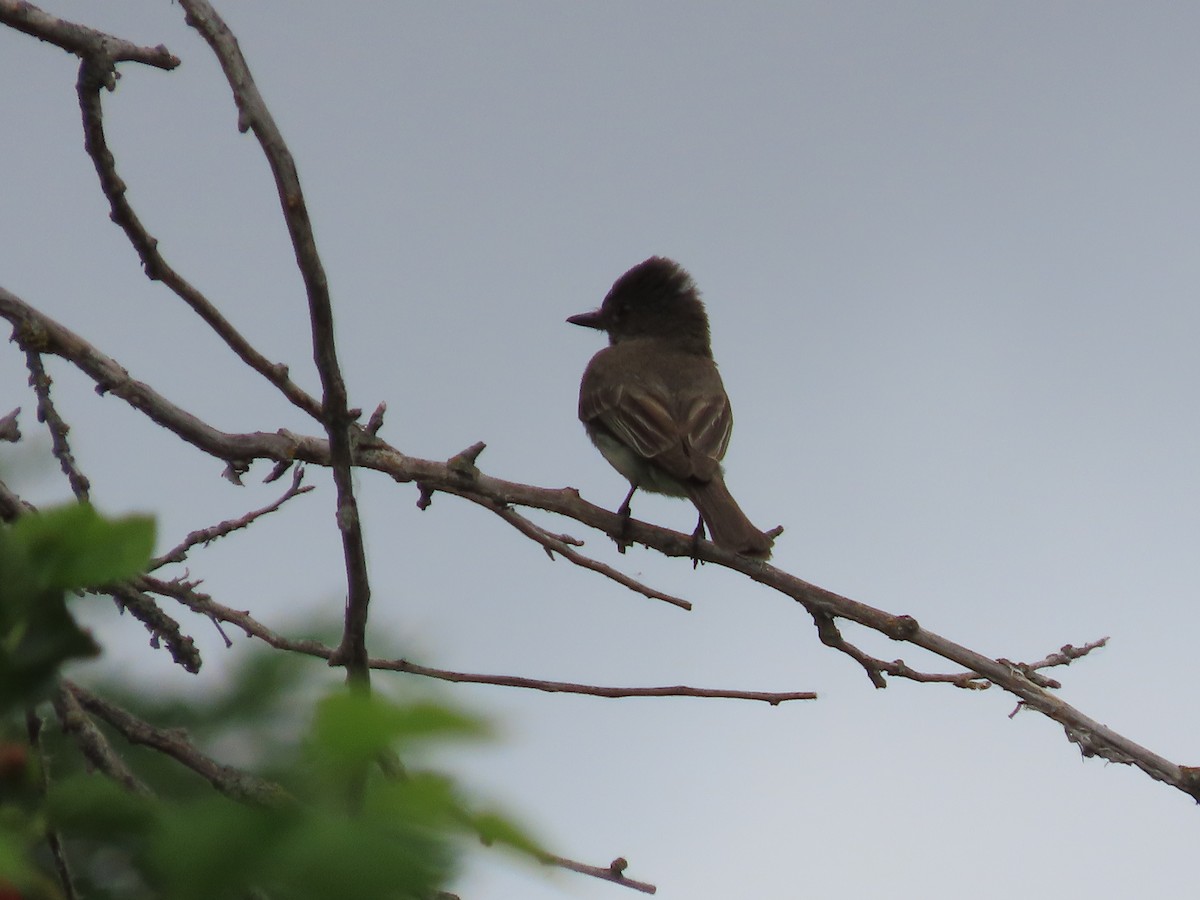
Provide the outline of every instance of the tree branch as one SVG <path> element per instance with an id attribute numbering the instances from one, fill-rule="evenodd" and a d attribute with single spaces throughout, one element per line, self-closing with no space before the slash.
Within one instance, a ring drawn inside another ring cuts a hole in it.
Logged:
<path id="1" fill-rule="evenodd" d="M 147 230 L 127 199 L 127 185 L 117 172 L 115 158 L 108 147 L 104 127 L 100 89 L 111 84 L 110 60 L 88 56 L 81 62 L 77 84 L 77 92 L 82 113 L 85 150 L 93 162 L 102 190 L 110 205 L 110 219 L 121 227 L 140 259 L 147 277 L 154 281 L 160 281 L 188 305 L 226 344 L 242 361 L 272 384 L 293 404 L 320 422 L 321 404 L 290 380 L 288 367 L 281 363 L 273 363 L 255 349 L 203 293 L 188 281 L 168 263 L 158 249 L 158 241 Z"/>
<path id="2" fill-rule="evenodd" d="M 357 443 L 355 464 L 387 474 L 399 483 L 418 482 L 423 500 L 435 491 L 453 494 L 491 510 L 502 504 L 536 508 L 562 515 L 610 535 L 643 544 L 671 557 L 696 558 L 734 570 L 799 602 L 817 619 L 822 616 L 852 620 L 898 641 L 906 641 L 955 662 L 1018 697 L 1025 705 L 1062 724 L 1069 740 L 1079 745 L 1082 754 L 1133 765 L 1152 777 L 1200 799 L 1200 777 L 1097 722 L 1050 693 L 1017 668 L 984 656 L 921 627 L 913 617 L 889 613 L 813 585 L 769 564 L 738 555 L 704 540 L 694 545 L 691 536 L 632 519 L 627 521 L 607 510 L 584 501 L 574 489 L 550 489 L 509 482 L 458 467 L 405 455 L 376 437 Z M 329 442 L 288 433 L 224 434 L 175 406 L 78 337 L 0 287 L 0 315 L 15 324 L 15 337 L 24 348 L 32 340 L 40 351 L 68 358 L 102 387 L 119 396 L 190 443 L 218 458 L 248 463 L 257 458 L 280 462 L 298 459 L 318 465 L 331 465 Z"/>
<path id="3" fill-rule="evenodd" d="M 183 633 L 180 624 L 160 609 L 153 599 L 144 590 L 139 590 L 135 583 L 123 583 L 104 588 L 103 592 L 114 598 L 121 611 L 128 610 L 151 634 L 150 645 L 156 649 L 164 642 L 173 660 L 187 671 L 194 674 L 200 670 L 202 663 L 201 655 L 192 638 Z"/>
<path id="4" fill-rule="evenodd" d="M 17 419 L 20 412 L 20 407 L 18 407 L 0 418 L 0 442 L 8 442 L 15 443 L 21 441 L 21 435 Z"/>
<path id="5" fill-rule="evenodd" d="M 161 44 L 153 48 L 140 46 L 109 34 L 50 15 L 32 4 L 21 0 L 0 0 L 0 22 L 39 39 L 53 44 L 82 58 L 108 59 L 112 62 L 131 61 L 166 70 L 172 70 L 180 64 L 180 60 L 174 56 Z"/>
<path id="6" fill-rule="evenodd" d="M 151 793 L 150 789 L 132 772 L 82 707 L 73 692 L 61 684 L 52 702 L 62 731 L 73 738 L 90 765 L 132 793 L 147 795 Z"/>
<path id="7" fill-rule="evenodd" d="M 28 512 L 36 511 L 33 505 L 23 500 L 2 481 L 0 481 L 0 521 L 8 523 L 13 521 L 18 517 Z"/>
<path id="8" fill-rule="evenodd" d="M 176 760 L 202 777 L 223 794 L 235 800 L 268 806 L 276 805 L 289 799 L 286 791 L 278 785 L 217 762 L 200 751 L 186 739 L 180 731 L 164 729 L 152 725 L 69 680 L 63 680 L 62 685 L 83 709 L 108 723 L 130 742 L 150 747 Z"/>
<path id="9" fill-rule="evenodd" d="M 661 696 L 740 699 L 760 701 L 775 705 L 788 701 L 818 699 L 815 692 L 771 692 L 697 688 L 682 685 L 659 687 L 610 687 L 510 676 L 458 672 L 422 666 L 403 659 L 372 658 L 368 662 L 372 669 L 384 671 L 398 671 L 450 682 L 484 684 L 538 690 L 551 693 L 570 693 L 610 698 Z M 207 616 L 215 622 L 226 622 L 242 629 L 247 635 L 258 638 L 274 648 L 330 660 L 337 651 L 316 640 L 286 638 L 259 622 L 246 611 L 234 610 L 215 601 L 208 595 L 195 590 L 195 585 L 181 581 L 165 581 L 145 575 L 136 581 L 141 589 L 172 597 L 197 613 Z"/>
<path id="10" fill-rule="evenodd" d="M 82 501 L 88 501 L 90 486 L 89 480 L 80 470 L 70 448 L 67 438 L 70 428 L 58 413 L 50 395 L 51 380 L 43 366 L 40 354 L 32 350 L 25 350 L 26 364 L 30 374 L 29 383 L 38 398 L 37 419 L 46 425 L 51 435 L 52 452 L 69 482 L 75 496 Z"/>
<path id="11" fill-rule="evenodd" d="M 326 275 L 320 259 L 294 160 L 259 92 L 234 36 L 207 0 L 179 0 L 186 11 L 186 22 L 198 31 L 216 55 L 232 89 L 239 112 L 239 130 L 254 132 L 272 171 L 308 300 L 314 359 L 322 385 L 322 420 L 329 443 L 330 464 L 337 495 L 337 524 L 341 532 L 348 587 L 343 637 L 334 661 L 345 664 L 350 681 L 370 684 L 365 632 L 370 598 L 370 585 L 360 518 L 352 482 L 352 431 L 358 412 L 349 409 L 347 390 L 338 364 L 332 308 Z"/>
<path id="12" fill-rule="evenodd" d="M 526 688 L 552 693 L 570 693 L 612 698 L 679 696 L 684 697 L 739 699 L 761 701 L 777 707 L 782 702 L 819 699 L 817 692 L 770 692 L 699 688 L 681 685 L 654 687 L 609 687 L 508 676 L 485 675 L 455 672 L 425 667 L 403 659 L 393 660 L 372 660 L 372 668 L 407 672 L 452 682 L 462 682 Z"/>
<path id="13" fill-rule="evenodd" d="M 575 565 L 601 574 L 617 583 L 649 598 L 661 600 L 688 611 L 692 609 L 691 602 L 653 589 L 607 565 L 583 555 L 572 548 L 571 543 L 581 546 L 582 542 L 567 535 L 554 535 L 507 506 L 497 506 L 493 511 L 523 534 L 542 545 L 551 559 L 556 552 Z"/>
<path id="14" fill-rule="evenodd" d="M 313 490 L 313 486 L 309 485 L 300 486 L 305 472 L 302 467 L 295 467 L 291 485 L 276 501 L 262 508 L 251 511 L 236 519 L 229 520 L 189 533 L 182 542 L 164 554 L 151 560 L 146 571 L 153 571 L 167 564 L 182 562 L 186 560 L 188 552 L 197 545 L 210 543 L 233 532 L 247 527 L 258 519 L 277 510 L 290 499 Z"/>
<path id="15" fill-rule="evenodd" d="M 623 858 L 617 858 L 606 867 L 600 867 L 592 866 L 550 854 L 545 854 L 542 858 L 542 862 L 618 884 L 648 894 L 655 894 L 657 890 L 655 885 L 626 878 L 623 874 L 628 865 L 627 861 Z"/>
<path id="16" fill-rule="evenodd" d="M 95 592 L 110 595 L 122 613 L 127 610 L 146 627 L 151 636 L 151 646 L 157 648 L 161 641 L 165 643 L 173 659 L 187 671 L 193 673 L 198 672 L 201 666 L 201 658 L 192 638 L 183 633 L 178 623 L 160 609 L 151 597 L 139 590 L 129 582 L 104 587 Z M 10 522 L 27 513 L 36 513 L 36 507 L 23 500 L 0 481 L 0 521 Z"/>

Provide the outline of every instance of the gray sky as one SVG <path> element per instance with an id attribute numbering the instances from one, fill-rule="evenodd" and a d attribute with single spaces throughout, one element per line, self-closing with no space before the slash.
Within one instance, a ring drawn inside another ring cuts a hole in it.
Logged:
<path id="1" fill-rule="evenodd" d="M 837 3 L 778 3 L 236 4 L 222 6 L 299 165 L 336 303 L 337 331 L 355 406 L 389 405 L 385 436 L 408 454 L 443 459 L 482 438 L 482 468 L 500 478 L 576 488 L 615 509 L 626 487 L 588 443 L 574 416 L 578 376 L 602 339 L 562 321 L 597 304 L 622 271 L 653 253 L 673 256 L 693 273 L 710 307 L 715 351 L 737 415 L 727 482 L 754 521 L 787 526 L 773 561 L 803 578 L 898 614 L 989 655 L 1028 660 L 1109 634 L 1111 646 L 1059 673 L 1067 702 L 1178 763 L 1200 764 L 1192 688 L 1200 516 L 1197 337 L 1200 6 L 1160 3 Z M 1053 722 L 1013 711 L 1012 696 L 901 682 L 877 692 L 850 660 L 821 646 L 800 608 L 727 572 L 634 550 L 620 558 L 602 536 L 542 514 L 538 520 L 586 539 L 588 552 L 697 605 L 690 614 L 647 600 L 545 554 L 495 518 L 445 495 L 419 513 L 415 488 L 360 475 L 373 578 L 371 650 L 447 668 L 619 685 L 673 684 L 821 692 L 819 702 L 773 708 L 736 701 L 594 699 L 471 687 L 440 691 L 499 723 L 501 741 L 446 761 L 483 795 L 503 803 L 561 853 L 601 865 L 620 854 L 666 898 L 1176 896 L 1194 879 L 1195 803 L 1131 769 L 1081 759 Z M 3 158 L 0 283 L 113 354 L 139 378 L 224 430 L 314 429 L 256 379 L 171 296 L 142 277 L 136 257 L 108 216 L 81 139 L 73 58 L 24 36 L 0 30 L 0 152 Z M 303 294 L 258 145 L 242 134 L 217 63 L 170 2 L 56 2 L 49 10 L 146 44 L 164 43 L 185 62 L 174 74 L 129 65 L 105 106 L 111 140 L 133 201 L 168 259 L 313 392 Z M 217 463 L 182 446 L 58 364 L 58 397 L 102 509 L 155 511 L 164 542 L 275 497 L 278 486 L 228 486 Z M 252 533 L 195 556 L 190 568 L 219 600 L 281 628 L 340 606 L 343 584 L 328 478 L 312 472 L 319 489 Z M 540 873 L 480 852 L 457 889 L 465 897 L 626 897 L 611 884 Z M 140 625 L 103 609 L 93 619 L 118 662 L 146 681 L 184 683 L 164 653 L 147 650 Z M 0 349 L 0 407 L 24 406 L 24 431 L 37 432 L 19 353 Z M 205 621 L 185 620 L 207 656 L 201 683 L 215 684 L 233 656 Z M 634 515 L 686 531 L 695 521 L 687 503 L 640 496 Z M 876 655 L 941 669 L 919 651 L 847 629 Z M 66 497 L 63 481 L 48 471 L 21 486 L 41 503 Z"/>

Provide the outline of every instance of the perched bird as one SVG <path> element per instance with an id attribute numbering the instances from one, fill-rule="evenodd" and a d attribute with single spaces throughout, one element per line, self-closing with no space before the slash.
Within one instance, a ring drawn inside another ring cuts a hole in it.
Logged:
<path id="1" fill-rule="evenodd" d="M 579 417 L 592 441 L 608 461 L 632 486 L 617 513 L 628 518 L 632 496 L 638 489 L 691 499 L 700 513 L 695 538 L 702 537 L 705 524 L 717 545 L 745 555 L 767 559 L 774 539 L 753 526 L 725 486 L 721 464 L 731 436 L 733 414 L 712 354 L 708 318 L 693 280 L 675 261 L 653 256 L 626 272 L 615 282 L 598 310 L 569 317 L 567 322 L 608 332 L 610 345 L 593 356 L 584 373 L 580 388 Z"/>

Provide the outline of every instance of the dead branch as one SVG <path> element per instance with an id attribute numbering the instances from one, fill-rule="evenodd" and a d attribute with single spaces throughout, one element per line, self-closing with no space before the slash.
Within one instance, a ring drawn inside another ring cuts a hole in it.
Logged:
<path id="1" fill-rule="evenodd" d="M 60 685 L 52 702 L 62 731 L 73 738 L 90 765 L 132 793 L 148 795 L 152 792 L 128 767 L 81 705 L 72 691 Z"/>
<path id="2" fill-rule="evenodd" d="M 84 710 L 109 724 L 131 743 L 148 746 L 174 759 L 201 776 L 220 792 L 233 799 L 265 806 L 279 805 L 289 799 L 287 792 L 278 785 L 217 762 L 190 743 L 181 731 L 164 729 L 152 725 L 69 680 L 63 680 L 62 686 Z"/>
<path id="3" fill-rule="evenodd" d="M 127 185 L 117 172 L 115 159 L 108 147 L 103 120 L 101 89 L 109 84 L 111 60 L 86 55 L 80 65 L 77 92 L 83 118 L 85 150 L 93 162 L 101 188 L 110 205 L 110 219 L 121 227 L 139 257 L 148 279 L 161 282 L 188 305 L 230 348 L 242 361 L 272 384 L 293 404 L 320 422 L 322 413 L 320 403 L 304 391 L 290 379 L 288 367 L 281 363 L 273 363 L 255 349 L 249 342 L 201 291 L 187 280 L 167 262 L 158 247 L 158 240 L 149 233 L 127 199 Z"/>
<path id="4" fill-rule="evenodd" d="M 184 634 L 178 622 L 162 611 L 151 597 L 131 583 L 125 582 L 101 588 L 97 592 L 111 596 L 122 613 L 128 611 L 143 624 L 151 636 L 151 646 L 157 648 L 164 643 L 175 662 L 191 673 L 199 672 L 202 662 L 199 652 L 190 636 Z M 38 511 L 33 505 L 23 500 L 0 481 L 0 521 L 10 522 L 22 515 Z"/>
<path id="5" fill-rule="evenodd" d="M 331 468 L 337 496 L 337 522 L 341 533 L 348 586 L 344 632 L 336 657 L 345 663 L 350 680 L 370 683 L 365 632 L 370 598 L 370 582 L 352 475 L 352 436 L 358 412 L 349 409 L 347 391 L 338 362 L 331 301 L 325 272 L 316 247 L 315 238 L 294 160 L 255 83 L 234 36 L 207 0 L 181 0 L 187 22 L 206 40 L 217 57 L 231 87 L 239 112 L 239 129 L 255 133 L 274 176 L 282 210 L 308 297 L 314 359 L 322 385 L 321 419 L 329 442 Z"/>
<path id="6" fill-rule="evenodd" d="M 46 425 L 51 435 L 51 449 L 77 498 L 84 502 L 89 498 L 90 480 L 82 473 L 71 451 L 67 438 L 70 428 L 58 413 L 50 395 L 51 380 L 42 363 L 40 354 L 32 350 L 26 350 L 26 363 L 29 374 L 29 384 L 33 388 L 38 401 L 37 412 L 38 420 Z"/>
<path id="7" fill-rule="evenodd" d="M 139 46 L 118 37 L 50 15 L 32 4 L 21 0 L 0 0 L 0 22 L 46 42 L 51 43 L 82 58 L 106 59 L 114 62 L 131 61 L 166 70 L 175 69 L 181 61 L 174 56 L 161 44 L 153 48 Z"/>
<path id="8" fill-rule="evenodd" d="M 617 858 L 606 867 L 600 867 L 592 866 L 551 854 L 545 854 L 541 857 L 542 862 L 618 884 L 648 894 L 656 894 L 656 885 L 629 879 L 623 875 L 628 864 L 624 858 Z"/>
<path id="9" fill-rule="evenodd" d="M 1025 705 L 1060 723 L 1084 754 L 1132 764 L 1151 777 L 1200 799 L 1200 788 L 1180 767 L 1087 716 L 1038 685 L 1018 668 L 984 656 L 921 627 L 913 617 L 892 614 L 819 587 L 768 564 L 731 553 L 705 540 L 694 546 L 690 536 L 635 520 L 624 521 L 614 513 L 584 501 L 574 489 L 550 489 L 511 482 L 406 455 L 378 439 L 358 445 L 354 464 L 388 474 L 399 483 L 419 483 L 424 492 L 435 491 L 456 495 L 491 510 L 504 504 L 531 507 L 562 515 L 616 538 L 622 536 L 672 557 L 696 558 L 734 570 L 803 604 L 812 615 L 851 620 L 899 641 L 908 642 L 948 659 L 1017 696 Z M 39 350 L 67 358 L 104 388 L 142 411 L 186 441 L 220 459 L 248 463 L 256 458 L 278 462 L 296 459 L 327 467 L 331 462 L 328 441 L 286 433 L 224 434 L 174 405 L 147 386 L 132 379 L 122 367 L 77 336 L 0 287 L 0 315 L 14 324 L 17 342 L 37 341 Z"/>
<path id="10" fill-rule="evenodd" d="M 191 532 L 177 545 L 166 553 L 151 560 L 146 571 L 153 571 L 167 564 L 183 562 L 192 548 L 201 544 L 205 545 L 236 531 L 247 527 L 258 519 L 277 510 L 290 499 L 313 490 L 311 485 L 300 486 L 305 472 L 301 466 L 294 469 L 291 486 L 276 501 L 262 508 L 251 511 L 236 519 L 227 520 L 211 526 Z"/>
<path id="11" fill-rule="evenodd" d="M 583 542 L 565 535 L 554 535 L 508 507 L 496 507 L 493 511 L 523 534 L 542 545 L 552 560 L 555 552 L 578 566 L 596 572 L 634 591 L 652 599 L 658 599 L 688 611 L 692 609 L 691 602 L 653 589 L 607 565 L 582 554 L 572 548 L 571 543 L 579 545 Z"/>
<path id="12" fill-rule="evenodd" d="M 203 661 L 192 637 L 183 633 L 181 626 L 170 616 L 161 610 L 152 597 L 132 583 L 122 583 L 104 589 L 117 603 L 119 609 L 129 611 L 147 630 L 151 636 L 150 645 L 156 649 L 164 643 L 173 660 L 187 671 L 194 674 L 200 670 Z"/>
<path id="13" fill-rule="evenodd" d="M 17 419 L 20 412 L 19 406 L 6 415 L 0 418 L 0 442 L 10 442 L 14 443 L 21 440 L 21 435 L 18 424 Z"/>
<path id="14" fill-rule="evenodd" d="M 611 687 L 511 676 L 458 672 L 422 666 L 404 659 L 371 658 L 368 665 L 374 670 L 403 672 L 450 682 L 483 684 L 531 689 L 551 693 L 569 693 L 611 698 L 678 696 L 705 698 L 743 699 L 766 702 L 773 706 L 788 701 L 817 699 L 816 692 L 772 692 L 698 688 L 682 685 L 659 687 Z M 195 612 L 207 616 L 215 622 L 225 622 L 241 628 L 248 636 L 257 637 L 273 648 L 296 652 L 332 661 L 337 651 L 318 641 L 310 639 L 297 640 L 284 637 L 256 620 L 248 611 L 234 610 L 215 601 L 211 596 L 195 590 L 195 585 L 182 581 L 165 581 L 145 575 L 136 581 L 141 589 L 174 598 Z"/>

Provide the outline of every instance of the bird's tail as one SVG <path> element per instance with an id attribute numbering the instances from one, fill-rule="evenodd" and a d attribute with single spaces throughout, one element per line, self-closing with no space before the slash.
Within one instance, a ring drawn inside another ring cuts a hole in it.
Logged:
<path id="1" fill-rule="evenodd" d="M 709 482 L 688 482 L 687 487 L 688 495 L 698 510 L 714 542 L 718 545 L 743 555 L 764 559 L 770 558 L 773 538 L 756 528 L 743 512 L 727 488 L 719 471 Z"/>

